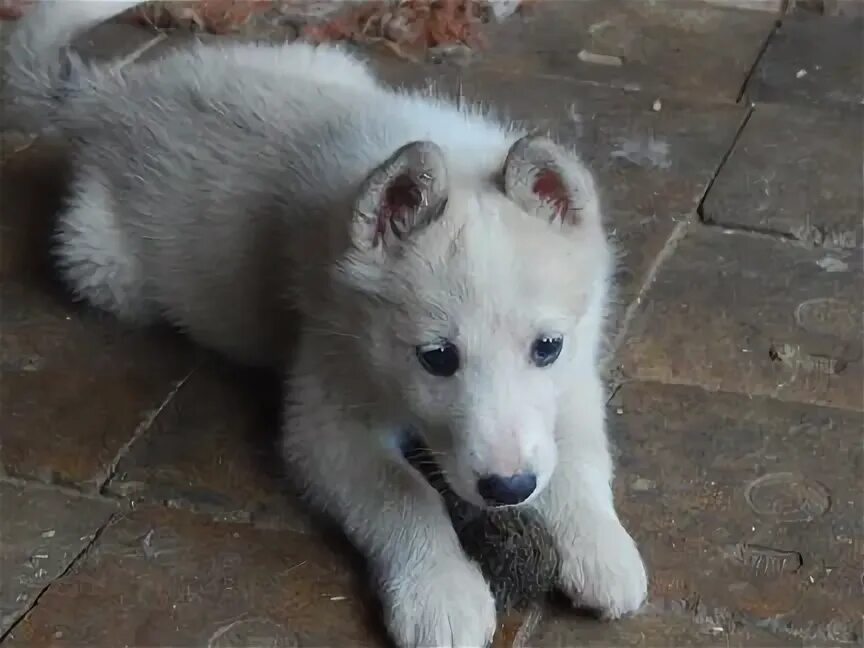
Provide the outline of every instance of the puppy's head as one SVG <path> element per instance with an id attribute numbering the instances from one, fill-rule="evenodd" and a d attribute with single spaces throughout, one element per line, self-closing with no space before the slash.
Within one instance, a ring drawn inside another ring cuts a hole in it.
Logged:
<path id="1" fill-rule="evenodd" d="M 401 148 L 367 179 L 355 203 L 350 250 L 338 267 L 339 278 L 362 294 L 362 345 L 372 375 L 398 407 L 414 422 L 438 461 L 451 488 L 465 500 L 481 506 L 517 505 L 531 500 L 546 486 L 556 465 L 556 426 L 562 395 L 579 398 L 571 387 L 594 363 L 610 255 L 601 223 L 596 193 L 591 175 L 576 157 L 545 138 L 524 137 L 513 145 L 494 176 L 480 182 L 448 177 L 443 151 L 432 142 L 416 142 Z"/>

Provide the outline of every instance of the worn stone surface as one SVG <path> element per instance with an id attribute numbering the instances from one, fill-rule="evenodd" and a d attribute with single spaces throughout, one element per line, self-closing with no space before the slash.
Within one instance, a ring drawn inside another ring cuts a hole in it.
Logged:
<path id="1" fill-rule="evenodd" d="M 619 510 L 635 533 L 652 573 L 651 599 L 654 606 L 673 609 L 681 603 L 693 615 L 730 631 L 740 626 L 761 627 L 804 640 L 855 643 L 862 639 L 860 610 L 864 608 L 864 596 L 859 585 L 864 554 L 864 497 L 860 485 L 864 449 L 860 443 L 864 414 L 788 403 L 746 395 L 711 393 L 690 387 L 643 384 L 624 387 L 611 402 L 610 421 L 619 469 L 617 488 Z"/>
<path id="2" fill-rule="evenodd" d="M 513 91 L 512 79 L 499 72 L 449 69 L 441 66 L 427 66 L 427 76 L 444 96 L 464 96 L 464 101 L 493 106 L 496 113 L 529 129 L 547 130 L 578 151 L 595 174 L 610 234 L 620 252 L 618 287 L 612 325 L 615 329 L 626 307 L 635 299 L 654 261 L 667 242 L 675 224 L 693 216 L 704 193 L 730 147 L 745 116 L 745 110 L 739 106 L 700 105 L 674 100 L 665 100 L 657 111 L 653 99 L 642 94 L 577 82 L 532 78 L 521 80 L 519 93 Z M 391 84 L 408 87 L 425 85 L 410 66 L 379 61 L 377 67 L 382 77 Z"/>
<path id="3" fill-rule="evenodd" d="M 637 2 L 630 0 L 543 1 L 536 4 L 528 17 L 512 19 L 488 28 L 489 54 L 480 57 L 477 64 L 483 66 L 487 58 L 496 69 L 504 68 L 517 75 L 551 75 L 585 80 L 619 87 L 636 88 L 658 96 L 686 94 L 702 100 L 735 101 L 760 50 L 773 27 L 775 17 L 769 12 L 735 11 L 699 2 L 680 0 L 673 3 Z"/>
<path id="4" fill-rule="evenodd" d="M 375 619 L 375 608 L 364 601 L 361 574 L 344 558 L 344 550 L 334 550 L 320 540 L 291 532 L 254 529 L 248 526 L 220 523 L 183 511 L 147 508 L 136 511 L 108 527 L 81 563 L 43 595 L 37 608 L 21 622 L 5 643 L 9 646 L 206 646 L 271 645 L 275 646 L 382 645 L 383 634 Z"/>
<path id="5" fill-rule="evenodd" d="M 706 220 L 728 226 L 789 235 L 805 242 L 827 247 L 858 248 L 863 243 L 864 187 L 861 171 L 864 159 L 864 114 L 781 106 L 758 105 L 753 113 L 705 201 L 703 215 Z"/>
<path id="6" fill-rule="evenodd" d="M 281 401 L 278 377 L 245 370 L 212 360 L 195 372 L 154 420 L 148 433 L 118 464 L 115 478 L 109 485 L 110 492 L 134 499 L 150 499 L 209 512 L 228 519 L 289 527 L 295 530 L 308 530 L 309 522 L 284 475 L 278 444 Z"/>
<path id="7" fill-rule="evenodd" d="M 37 486 L 6 482 L 0 482 L 0 518 L 3 522 L 0 537 L 0 637 L 35 603 L 41 592 L 67 569 L 76 557 L 89 545 L 97 531 L 106 523 L 116 508 L 110 501 L 84 498 Z"/>
<path id="8" fill-rule="evenodd" d="M 5 281 L 0 286 L 0 364 L 4 376 L 0 384 L 0 427 L 3 431 L 2 469 L 13 476 L 30 476 L 47 482 L 72 483 L 91 488 L 105 478 L 120 450 L 172 392 L 176 383 L 192 369 L 192 357 L 185 344 L 170 335 L 126 330 L 108 317 L 67 306 L 61 297 L 21 282 Z"/>
<path id="9" fill-rule="evenodd" d="M 659 271 L 651 288 L 645 293 L 619 357 L 627 378 L 696 385 L 754 395 L 769 395 L 784 399 L 856 409 L 864 407 L 862 360 L 862 268 L 860 251 L 812 249 L 791 242 L 743 233 L 728 233 L 715 228 L 694 227 Z"/>
<path id="10" fill-rule="evenodd" d="M 760 102 L 800 104 L 835 104 L 855 109 L 864 104 L 864 17 L 832 16 L 817 17 L 796 14 L 785 17 L 781 27 L 770 41 L 767 51 L 760 60 L 748 85 L 746 94 L 751 101 Z"/>

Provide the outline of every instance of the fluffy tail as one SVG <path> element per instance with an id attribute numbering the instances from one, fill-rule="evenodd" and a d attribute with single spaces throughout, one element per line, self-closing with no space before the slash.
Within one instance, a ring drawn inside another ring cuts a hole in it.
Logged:
<path id="1" fill-rule="evenodd" d="M 49 122 L 65 90 L 68 90 L 75 71 L 81 64 L 80 60 L 69 51 L 69 45 L 78 34 L 138 4 L 140 0 L 41 0 L 15 23 L 2 59 L 3 71 L 2 99 L 6 109 L 6 115 L 13 123 L 22 118 L 27 121 Z"/>

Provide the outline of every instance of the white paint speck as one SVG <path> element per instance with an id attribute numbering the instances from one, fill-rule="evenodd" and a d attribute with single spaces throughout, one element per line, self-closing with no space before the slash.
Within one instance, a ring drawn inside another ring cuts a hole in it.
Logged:
<path id="1" fill-rule="evenodd" d="M 597 23 L 591 25 L 588 30 L 589 34 L 593 35 L 598 32 L 604 30 L 612 24 L 609 20 L 604 20 Z"/>
<path id="2" fill-rule="evenodd" d="M 797 80 L 802 78 L 808 74 L 807 70 L 802 68 L 803 69 L 799 69 L 796 75 Z"/>
<path id="3" fill-rule="evenodd" d="M 328 600 L 335 602 L 343 601 L 347 600 L 347 597 L 343 596 L 333 596 Z"/>
<path id="4" fill-rule="evenodd" d="M 841 260 L 831 256 L 827 256 L 817 261 L 817 265 L 828 273 L 839 272 L 844 272 L 848 271 L 848 264 Z"/>
<path id="5" fill-rule="evenodd" d="M 639 492 L 645 492 L 650 491 L 656 488 L 656 483 L 652 480 L 641 477 L 637 477 L 634 481 L 632 485 L 633 490 Z"/>
<path id="6" fill-rule="evenodd" d="M 499 0 L 489 5 L 495 19 L 495 20 L 500 22 L 509 17 L 518 10 L 520 4 L 520 0 Z"/>
<path id="7" fill-rule="evenodd" d="M 660 99 L 658 98 L 653 102 L 652 106 L 652 110 L 656 112 L 657 112 L 661 111 L 662 107 L 662 103 Z"/>
<path id="8" fill-rule="evenodd" d="M 55 530 L 48 530 L 44 532 L 41 535 L 42 538 L 51 538 L 55 536 L 56 532 Z"/>
<path id="9" fill-rule="evenodd" d="M 619 67 L 623 65 L 623 60 L 620 56 L 601 54 L 582 49 L 578 54 L 577 57 L 582 61 L 587 63 Z"/>
<path id="10" fill-rule="evenodd" d="M 617 142 L 616 149 L 610 154 L 613 158 L 626 160 L 636 165 L 666 169 L 671 167 L 670 147 L 668 142 L 650 135 L 649 137 L 637 139 L 631 138 L 623 139 Z"/>

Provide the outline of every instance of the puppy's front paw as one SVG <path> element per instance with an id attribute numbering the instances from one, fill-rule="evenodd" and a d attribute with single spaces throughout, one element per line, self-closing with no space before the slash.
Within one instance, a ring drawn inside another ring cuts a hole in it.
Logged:
<path id="1" fill-rule="evenodd" d="M 450 648 L 483 648 L 491 642 L 496 626 L 495 602 L 488 586 L 477 567 L 461 556 L 417 569 L 393 573 L 385 576 L 381 583 L 386 625 L 399 648 L 443 647 Z"/>
<path id="2" fill-rule="evenodd" d="M 634 541 L 617 519 L 595 524 L 591 528 L 577 535 L 560 547 L 562 558 L 560 577 L 560 586 L 575 604 L 597 610 L 607 619 L 615 619 L 639 609 L 647 596 L 647 577 L 644 564 Z"/>

